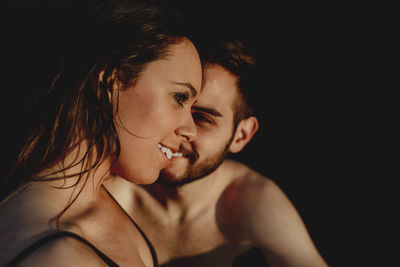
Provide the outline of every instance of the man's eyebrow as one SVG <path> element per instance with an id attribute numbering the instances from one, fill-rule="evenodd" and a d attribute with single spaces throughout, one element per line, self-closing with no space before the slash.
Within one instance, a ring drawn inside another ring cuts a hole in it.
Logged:
<path id="1" fill-rule="evenodd" d="M 172 82 L 173 84 L 180 85 L 184 86 L 190 89 L 191 91 L 192 97 L 195 97 L 197 94 L 197 90 L 189 83 L 176 82 Z"/>
<path id="2" fill-rule="evenodd" d="M 203 107 L 197 106 L 193 106 L 192 109 L 196 111 L 201 111 L 212 115 L 218 117 L 222 117 L 222 114 L 217 111 L 214 109 Z"/>

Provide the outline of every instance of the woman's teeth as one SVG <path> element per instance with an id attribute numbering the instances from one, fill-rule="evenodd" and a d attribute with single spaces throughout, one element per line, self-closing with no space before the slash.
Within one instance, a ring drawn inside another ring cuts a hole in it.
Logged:
<path id="1" fill-rule="evenodd" d="M 170 149 L 165 147 L 160 144 L 157 145 L 162 152 L 166 154 L 167 158 L 170 159 L 173 157 L 182 157 L 183 155 L 182 153 L 176 152 L 178 153 L 173 153 Z"/>

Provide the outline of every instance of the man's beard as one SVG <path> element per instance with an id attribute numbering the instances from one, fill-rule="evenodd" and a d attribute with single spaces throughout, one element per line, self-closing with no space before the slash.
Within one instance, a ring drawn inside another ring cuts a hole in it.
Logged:
<path id="1" fill-rule="evenodd" d="M 183 152 L 185 157 L 185 153 L 189 159 L 189 164 L 185 172 L 181 176 L 177 177 L 172 174 L 164 169 L 160 173 L 157 183 L 166 186 L 174 187 L 175 186 L 181 186 L 199 179 L 204 177 L 208 175 L 217 169 L 223 162 L 229 152 L 229 148 L 233 138 L 233 134 L 229 141 L 225 144 L 224 148 L 215 155 L 210 158 L 206 159 L 197 166 L 195 164 L 199 157 L 196 151 L 189 152 L 187 153 Z"/>

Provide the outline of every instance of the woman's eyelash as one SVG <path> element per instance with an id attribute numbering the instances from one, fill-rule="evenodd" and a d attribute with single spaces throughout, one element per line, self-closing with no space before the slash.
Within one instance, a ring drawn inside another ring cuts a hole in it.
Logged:
<path id="1" fill-rule="evenodd" d="M 188 100 L 190 96 L 189 92 L 185 91 L 186 92 L 178 92 L 174 94 L 174 97 L 176 101 L 180 106 L 181 107 L 183 107 L 183 104 Z"/>

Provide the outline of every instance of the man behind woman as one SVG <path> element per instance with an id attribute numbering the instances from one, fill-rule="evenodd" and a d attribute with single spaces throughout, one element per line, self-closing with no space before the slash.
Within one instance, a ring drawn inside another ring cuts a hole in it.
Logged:
<path id="1" fill-rule="evenodd" d="M 217 267 L 226 266 L 267 266 L 276 267 L 283 266 L 326 267 L 327 265 L 314 243 L 300 215 L 285 193 L 274 180 L 239 162 L 226 157 L 239 152 L 251 141 L 259 126 L 257 108 L 272 109 L 264 104 L 274 100 L 269 97 L 272 89 L 267 81 L 272 78 L 270 73 L 263 73 L 262 78 L 257 75 L 257 59 L 243 40 L 230 33 L 234 28 L 225 28 L 213 25 L 211 20 L 208 16 L 206 22 L 202 21 L 203 30 L 207 36 L 200 41 L 199 49 L 204 67 L 203 87 L 199 98 L 192 108 L 192 112 L 197 128 L 197 136 L 195 140 L 182 143 L 180 150 L 182 156 L 173 158 L 170 165 L 162 170 L 157 182 L 147 185 L 135 185 L 117 177 L 107 180 L 105 186 L 127 212 L 145 232 L 155 248 L 160 265 L 164 267 L 197 266 Z M 252 159 L 262 161 L 266 160 L 263 154 L 253 154 Z M 276 116 L 273 112 L 268 117 Z M 270 125 L 263 125 L 269 129 Z M 271 138 L 267 135 L 262 138 Z"/>

